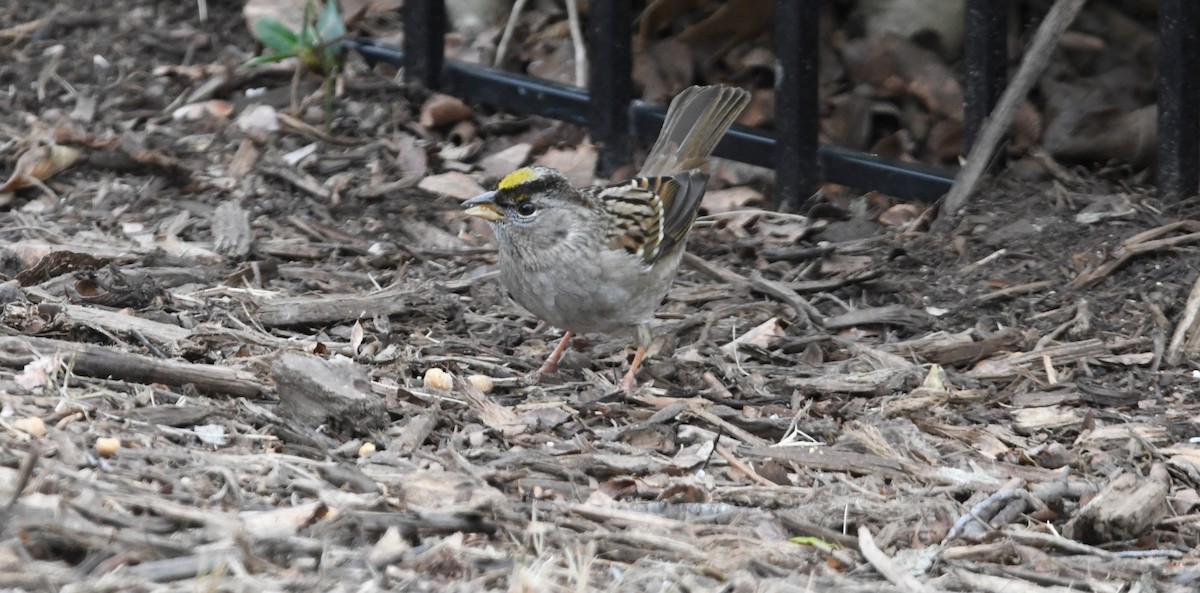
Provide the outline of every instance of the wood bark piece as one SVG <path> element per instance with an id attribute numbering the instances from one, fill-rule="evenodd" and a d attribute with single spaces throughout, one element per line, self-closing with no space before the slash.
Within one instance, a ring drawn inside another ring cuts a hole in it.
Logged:
<path id="1" fill-rule="evenodd" d="M 973 369 L 967 372 L 967 376 L 978 379 L 999 379 L 1016 376 L 1029 370 L 1034 365 L 1041 366 L 1047 357 L 1053 364 L 1059 365 L 1072 363 L 1090 357 L 1113 354 L 1110 350 L 1099 338 L 1069 343 L 1030 352 L 1014 354 L 982 361 Z"/>
<path id="2" fill-rule="evenodd" d="M 438 423 L 438 418 L 432 413 L 424 413 L 411 417 L 399 432 L 399 436 L 387 444 L 387 449 L 403 455 L 411 454 L 424 444 L 425 440 L 429 437 Z"/>
<path id="3" fill-rule="evenodd" d="M 947 343 L 933 346 L 924 353 L 924 360 L 949 367 L 974 363 L 1016 345 L 1020 339 L 1019 333 L 1012 330 L 1005 330 L 992 337 L 977 341 L 953 343 Z"/>
<path id="4" fill-rule="evenodd" d="M 61 355 L 70 360 L 73 372 L 80 375 L 142 383 L 159 383 L 176 386 L 193 385 L 202 392 L 252 398 L 267 391 L 266 387 L 246 372 L 229 367 L 189 363 L 173 360 L 156 359 L 136 354 L 117 351 L 106 347 L 44 338 L 26 336 L 22 337 L 0 337 L 0 365 L 19 369 L 39 357 Z"/>
<path id="5" fill-rule="evenodd" d="M 67 316 L 68 322 L 90 328 L 105 333 L 122 336 L 131 336 L 135 333 L 144 338 L 150 343 L 163 349 L 167 355 L 178 356 L 182 351 L 182 343 L 189 338 L 191 332 L 184 328 L 102 308 L 68 304 L 64 304 L 63 309 Z"/>
<path id="6" fill-rule="evenodd" d="M 748 447 L 738 451 L 743 458 L 750 459 L 764 458 L 782 462 L 794 462 L 800 467 L 826 471 L 842 472 L 860 475 L 869 474 L 885 479 L 911 478 L 912 474 L 898 461 L 871 454 L 841 451 L 817 447 Z"/>
<path id="7" fill-rule="evenodd" d="M 374 317 L 378 315 L 391 315 L 407 310 L 411 305 L 411 297 L 405 290 L 398 288 L 391 288 L 368 294 L 329 294 L 320 296 L 284 298 L 261 302 L 255 312 L 255 319 L 265 327 L 320 324 Z"/>
<path id="8" fill-rule="evenodd" d="M 1100 426 L 1080 434 L 1076 442 L 1079 447 L 1099 451 L 1111 451 L 1131 441 L 1142 442 L 1158 447 L 1170 444 L 1173 440 L 1168 427 L 1142 423 L 1127 423 L 1108 426 Z"/>
<path id="9" fill-rule="evenodd" d="M 290 351 L 282 354 L 271 367 L 281 404 L 278 412 L 310 430 L 325 425 L 337 432 L 358 433 L 381 427 L 388 419 L 385 399 L 373 395 L 365 369 L 350 360 L 327 360 L 316 356 Z"/>
<path id="10" fill-rule="evenodd" d="M 515 437 L 528 431 L 528 427 L 512 410 L 493 401 L 485 394 L 469 382 L 459 377 L 455 377 L 454 382 L 456 390 L 462 394 L 468 406 L 476 415 L 480 422 L 507 438 Z"/>
<path id="11" fill-rule="evenodd" d="M 1096 496 L 1066 523 L 1063 534 L 1068 538 L 1091 544 L 1098 544 L 1136 539 L 1142 536 L 1169 512 L 1167 500 L 1169 478 L 1164 467 L 1159 463 L 1151 468 L 1150 477 L 1142 477 L 1130 472 L 1123 473 L 1110 480 Z"/>
<path id="12" fill-rule="evenodd" d="M 1083 419 L 1068 408 L 1057 406 L 1047 406 L 1045 407 L 1029 408 L 1013 410 L 1013 429 L 1017 434 L 1030 435 L 1043 431 L 1047 431 L 1067 427 L 1079 425 Z"/>
<path id="13" fill-rule="evenodd" d="M 920 373 L 920 368 L 916 366 L 902 369 L 883 369 L 859 373 L 850 373 L 819 377 L 798 377 L 786 379 L 786 384 L 791 387 L 799 388 L 806 393 L 862 393 L 874 395 L 885 395 L 902 387 L 910 379 L 916 379 Z"/>
<path id="14" fill-rule="evenodd" d="M 210 552 L 183 557 L 154 560 L 123 568 L 123 572 L 131 576 L 140 577 L 153 582 L 169 582 L 192 578 L 201 575 L 211 574 L 232 563 L 240 563 L 243 559 L 241 550 L 234 548 Z"/>
<path id="15" fill-rule="evenodd" d="M 241 259 L 249 253 L 253 236 L 250 225 L 249 216 L 238 201 L 227 201 L 221 203 L 213 212 L 211 223 L 214 249 L 226 257 Z"/>
<path id="16" fill-rule="evenodd" d="M 899 305 L 889 305 L 880 307 L 866 308 L 848 312 L 826 320 L 824 328 L 830 331 L 865 325 L 890 325 L 916 329 L 923 329 L 929 327 L 932 323 L 933 318 L 927 312 Z"/>

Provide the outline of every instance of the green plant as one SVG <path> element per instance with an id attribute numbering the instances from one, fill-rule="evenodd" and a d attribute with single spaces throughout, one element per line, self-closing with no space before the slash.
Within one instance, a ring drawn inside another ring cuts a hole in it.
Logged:
<path id="1" fill-rule="evenodd" d="M 248 60 L 246 66 L 253 67 L 282 61 L 291 58 L 296 58 L 302 68 L 312 71 L 324 78 L 323 87 L 325 100 L 326 126 L 329 126 L 333 97 L 333 82 L 342 65 L 341 57 L 342 41 L 347 32 L 339 11 L 337 0 L 327 0 L 319 15 L 314 14 L 314 2 L 310 0 L 306 5 L 303 21 L 299 31 L 295 31 L 280 21 L 270 17 L 260 19 L 255 26 L 255 32 L 258 39 L 271 53 Z"/>

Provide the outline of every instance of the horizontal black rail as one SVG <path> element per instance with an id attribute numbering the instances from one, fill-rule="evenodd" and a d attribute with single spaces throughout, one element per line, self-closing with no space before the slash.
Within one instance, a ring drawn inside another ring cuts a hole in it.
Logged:
<path id="1" fill-rule="evenodd" d="M 508 110 L 562 120 L 587 127 L 599 150 L 598 174 L 606 175 L 629 160 L 633 137 L 654 138 L 662 124 L 663 109 L 632 100 L 631 0 L 607 0 L 592 4 L 587 29 L 590 56 L 604 56 L 591 64 L 588 85 L 595 96 L 582 89 L 444 58 L 445 0 L 406 0 L 404 11 L 404 51 L 365 41 L 347 42 L 368 60 L 405 68 L 406 79 L 436 90 Z M 878 191 L 906 199 L 934 201 L 949 191 L 955 173 L 917 164 L 889 161 L 869 154 L 818 144 L 817 42 L 821 0 L 774 0 L 776 79 L 775 136 L 736 126 L 717 148 L 716 155 L 776 170 L 776 207 L 797 211 L 822 181 Z M 1168 199 L 1196 195 L 1200 181 L 1200 66 L 1200 4 L 1192 0 L 1161 0 L 1159 16 L 1159 68 L 1157 181 L 1159 194 Z M 965 0 L 964 84 L 966 152 L 999 98 L 1007 78 L 1007 17 L 1012 3 L 1008 0 Z"/>
<path id="2" fill-rule="evenodd" d="M 506 110 L 540 116 L 585 126 L 589 123 L 590 96 L 584 89 L 454 60 L 445 60 L 437 88 L 443 92 Z M 830 146 L 821 146 L 818 152 L 826 181 L 851 186 L 866 187 L 894 196 L 925 201 L 934 201 L 947 192 L 953 180 L 953 173 L 916 164 L 891 162 L 875 156 Z M 741 126 L 735 126 L 714 151 L 716 156 L 763 167 L 776 168 L 776 138 L 765 133 Z M 666 109 L 638 100 L 631 105 L 633 134 L 646 140 L 655 139 L 664 119 Z M 405 66 L 404 51 L 366 41 L 353 41 L 348 44 L 370 62 L 380 62 L 399 67 Z"/>

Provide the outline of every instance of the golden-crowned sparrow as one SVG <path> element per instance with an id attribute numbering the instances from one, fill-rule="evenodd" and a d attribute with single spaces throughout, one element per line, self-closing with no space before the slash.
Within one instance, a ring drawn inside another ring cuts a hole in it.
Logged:
<path id="1" fill-rule="evenodd" d="M 463 202 L 467 214 L 490 221 L 499 244 L 500 280 L 517 303 L 552 325 L 567 332 L 534 377 L 557 371 L 557 363 L 574 333 L 637 331 L 637 352 L 621 383 L 622 391 L 629 391 L 651 340 L 649 324 L 673 280 L 706 187 L 707 175 L 698 171 L 750 99 L 746 90 L 717 86 L 687 88 L 672 101 L 659 136 L 637 177 L 617 184 L 576 189 L 559 171 L 544 167 L 523 167 L 501 179 L 497 189 Z"/>

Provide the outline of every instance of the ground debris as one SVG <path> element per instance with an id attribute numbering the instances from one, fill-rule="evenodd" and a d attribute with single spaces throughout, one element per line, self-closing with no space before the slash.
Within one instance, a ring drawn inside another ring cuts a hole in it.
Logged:
<path id="1" fill-rule="evenodd" d="M 562 334 L 519 310 L 498 284 L 494 237 L 462 214 L 458 201 L 485 191 L 516 167 L 537 163 L 564 167 L 580 183 L 592 183 L 597 150 L 578 128 L 431 94 L 351 55 L 339 76 L 328 121 L 318 79 L 290 68 L 237 68 L 255 50 L 237 3 L 144 3 L 116 0 L 104 11 L 74 0 L 6 6 L 3 129 L 0 163 L 16 164 L 41 129 L 86 156 L 10 196 L 0 219 L 0 589 L 43 591 L 989 591 L 1191 591 L 1200 577 L 1200 406 L 1195 369 L 1200 332 L 1200 270 L 1195 204 L 1163 204 L 1117 167 L 1093 175 L 1040 157 L 1057 181 L 1030 183 L 1014 172 L 987 180 L 954 229 L 929 231 L 928 208 L 830 186 L 805 216 L 756 209 L 773 190 L 769 171 L 714 162 L 709 207 L 689 239 L 685 264 L 658 312 L 639 389 L 625 397 L 614 390 L 631 354 L 625 336 L 580 335 L 540 385 L 527 380 Z M 867 43 L 848 37 L 857 81 L 878 83 L 850 97 L 823 82 L 838 138 L 954 161 L 958 157 L 955 94 L 936 53 L 908 40 Z M 756 86 L 753 120 L 770 121 L 774 60 L 768 45 L 731 41 L 759 34 L 765 13 L 732 24 L 666 14 L 718 1 L 655 2 L 638 71 L 652 100 L 716 72 Z M 539 1 L 519 13 L 508 62 L 559 68 L 574 55 L 563 3 Z M 935 134 L 874 138 L 862 124 L 914 116 Z M 448 51 L 470 56 L 494 47 L 499 30 L 447 36 Z M 396 31 L 395 2 L 370 2 L 365 31 Z M 705 31 L 732 31 L 720 60 L 698 59 Z M 1092 34 L 1071 30 L 1074 52 L 1098 52 Z"/>

